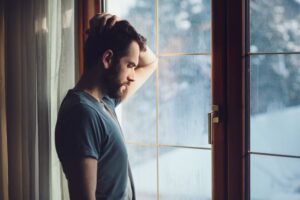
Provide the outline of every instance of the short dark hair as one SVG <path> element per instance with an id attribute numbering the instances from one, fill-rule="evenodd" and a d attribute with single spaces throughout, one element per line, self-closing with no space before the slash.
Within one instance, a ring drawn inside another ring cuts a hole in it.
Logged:
<path id="1" fill-rule="evenodd" d="M 146 51 L 146 39 L 136 31 L 134 27 L 126 20 L 122 20 L 115 23 L 113 27 L 104 29 L 100 33 L 96 31 L 90 31 L 87 38 L 85 42 L 84 51 L 84 68 L 85 70 L 99 65 L 100 59 L 102 55 L 106 50 L 111 49 L 114 54 L 113 58 L 114 62 L 118 62 L 120 58 L 126 54 L 130 44 L 133 41 L 137 42 L 141 51 Z"/>

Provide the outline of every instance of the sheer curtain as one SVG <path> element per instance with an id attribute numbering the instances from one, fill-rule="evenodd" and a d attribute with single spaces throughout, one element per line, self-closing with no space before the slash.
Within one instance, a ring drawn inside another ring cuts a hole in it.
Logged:
<path id="1" fill-rule="evenodd" d="M 6 0 L 5 5 L 5 68 L 1 67 L 1 76 L 5 69 L 5 79 L 6 91 L 1 90 L 1 164 L 1 182 L 1 193 L 8 192 L 10 200 L 27 200 L 68 199 L 66 184 L 54 148 L 54 129 L 58 107 L 67 89 L 74 85 L 75 75 L 74 20 L 74 1 L 70 0 Z M 6 165 L 8 169 L 8 187 L 3 172 Z M 7 161 L 3 160 L 4 153 L 6 148 Z M 6 136 L 8 141 L 3 140 Z M 2 95 L 6 94 L 4 99 Z"/>
<path id="2" fill-rule="evenodd" d="M 51 137 L 51 194 L 53 200 L 64 200 L 69 199 L 67 184 L 63 173 L 55 150 L 54 137 L 54 131 L 58 109 L 62 100 L 68 89 L 74 87 L 75 77 L 75 47 L 74 40 L 75 42 L 74 31 L 74 0 L 52 0 L 49 7 L 49 24 L 49 58 L 48 60 L 51 71 L 51 92 L 50 90 L 51 98 Z"/>

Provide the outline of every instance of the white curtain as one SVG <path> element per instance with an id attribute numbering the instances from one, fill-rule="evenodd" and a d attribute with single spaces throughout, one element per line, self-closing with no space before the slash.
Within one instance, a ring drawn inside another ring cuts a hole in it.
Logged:
<path id="1" fill-rule="evenodd" d="M 68 193 L 68 189 L 64 174 L 63 173 L 55 150 L 54 137 L 54 130 L 58 111 L 60 104 L 68 89 L 72 88 L 74 86 L 75 78 L 75 47 L 74 40 L 75 42 L 74 31 L 74 17 L 75 13 L 74 8 L 74 0 L 52 0 L 49 6 L 49 28 L 49 58 L 48 60 L 51 71 L 51 120 L 51 154 L 51 196 L 53 200 L 65 200 L 69 199 Z"/>
<path id="2" fill-rule="evenodd" d="M 68 199 L 67 189 L 60 165 L 57 159 L 54 144 L 54 129 L 58 107 L 68 88 L 73 87 L 75 80 L 74 9 L 74 0 L 5 0 L 5 69 L 5 107 L 5 133 L 0 134 L 7 137 L 7 141 L 1 140 L 1 148 L 7 146 L 7 152 L 8 162 L 1 162 L 1 169 L 8 165 L 8 192 L 10 200 L 52 200 Z M 5 177 L 0 176 L 2 184 Z M 0 188 L 5 191 L 5 186 Z M 3 128 L 1 119 L 1 130 Z"/>

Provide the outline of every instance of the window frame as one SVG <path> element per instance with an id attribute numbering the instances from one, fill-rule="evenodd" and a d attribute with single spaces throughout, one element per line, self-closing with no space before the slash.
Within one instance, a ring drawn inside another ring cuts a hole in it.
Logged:
<path id="1" fill-rule="evenodd" d="M 89 22 L 90 18 L 94 16 L 95 14 L 100 12 L 102 9 L 104 4 L 100 3 L 103 1 L 99 0 L 89 0 L 87 1 L 83 0 L 79 0 L 77 1 L 77 5 L 76 12 L 77 12 L 76 29 L 77 30 L 76 37 L 77 42 L 75 43 L 77 44 L 76 49 L 76 54 L 78 55 L 77 62 L 77 69 L 79 73 L 78 72 L 77 80 L 83 74 L 84 68 L 84 43 L 87 36 L 85 31 L 89 29 Z"/>
<path id="2" fill-rule="evenodd" d="M 212 48 L 213 77 L 220 80 L 213 80 L 214 87 L 213 94 L 213 104 L 220 105 L 220 117 L 223 122 L 223 129 L 218 125 L 214 125 L 214 130 L 213 140 L 218 141 L 213 144 L 213 200 L 246 200 L 246 187 L 249 185 L 245 183 L 246 172 L 245 167 L 248 158 L 246 144 L 246 113 L 247 109 L 246 104 L 246 65 L 246 24 L 247 15 L 246 10 L 246 0 L 237 1 L 231 0 L 224 1 L 212 0 L 213 4 L 212 11 L 213 19 L 212 24 L 213 28 L 212 33 L 213 50 Z"/>
<path id="3" fill-rule="evenodd" d="M 220 123 L 216 124 L 213 124 L 212 129 L 213 134 L 212 135 L 213 144 L 212 145 L 212 200 L 220 200 L 227 199 L 227 179 L 226 175 L 227 169 L 226 132 L 226 88 L 225 76 L 226 72 L 226 17 L 226 2 L 224 1 L 212 0 L 212 68 L 212 105 L 219 105 L 219 111 Z"/>
<path id="4" fill-rule="evenodd" d="M 246 21 L 247 17 L 246 12 L 246 0 L 236 1 L 232 0 L 228 0 L 226 8 L 227 8 L 226 16 L 227 22 L 227 66 L 226 80 L 227 84 L 227 108 L 228 112 L 226 117 L 227 121 L 227 153 L 228 171 L 227 175 L 228 193 L 228 200 L 246 200 L 246 181 L 245 177 L 246 171 L 245 165 L 247 163 L 248 154 L 246 146 L 246 126 L 247 122 L 246 107 L 246 97 L 247 93 L 246 88 L 246 71 L 247 73 L 246 64 L 246 37 L 247 33 L 246 26 L 247 25 Z"/>

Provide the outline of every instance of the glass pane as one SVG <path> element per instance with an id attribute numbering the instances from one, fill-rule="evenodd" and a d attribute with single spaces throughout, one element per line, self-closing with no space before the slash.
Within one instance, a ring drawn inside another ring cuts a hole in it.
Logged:
<path id="1" fill-rule="evenodd" d="M 251 155 L 251 200 L 300 200 L 300 159 L 291 158 L 287 158 L 268 156 Z"/>
<path id="2" fill-rule="evenodd" d="M 148 200 L 155 200 L 157 197 L 157 159 L 156 161 L 157 152 L 156 147 L 152 148 L 153 147 L 144 147 L 132 145 L 127 145 L 128 152 L 135 185 L 136 195 L 137 199 Z"/>
<path id="3" fill-rule="evenodd" d="M 300 0 L 250 0 L 250 46 L 251 52 L 271 52 L 300 51 Z"/>
<path id="4" fill-rule="evenodd" d="M 210 52 L 211 34 L 211 0 L 193 0 L 189 1 L 175 0 L 160 0 L 158 9 L 159 15 L 159 48 L 161 53 L 170 52 Z"/>
<path id="5" fill-rule="evenodd" d="M 127 101 L 120 105 L 119 119 L 121 122 L 125 137 L 127 141 L 141 142 L 149 144 L 156 144 L 156 94 L 155 83 L 156 77 L 154 73 L 151 78 Z"/>
<path id="6" fill-rule="evenodd" d="M 141 34 L 147 38 L 147 43 L 151 49 L 155 50 L 155 36 L 154 38 L 155 30 L 155 0 L 121 0 L 123 1 L 117 0 L 107 0 L 107 11 L 111 13 L 116 15 L 122 19 L 125 19 L 129 21 Z"/>
<path id="7" fill-rule="evenodd" d="M 210 56 L 183 56 L 179 57 L 162 57 L 159 62 L 160 71 L 159 92 L 160 90 L 159 115 L 159 137 L 160 143 L 167 144 L 198 146 L 208 146 L 207 131 L 207 114 L 210 110 L 211 96 L 211 73 Z"/>
<path id="8" fill-rule="evenodd" d="M 160 176 L 159 182 L 160 188 L 160 200 L 207 200 L 211 199 L 211 151 L 209 150 L 183 149 L 181 148 L 160 148 L 159 164 L 160 170 L 159 172 Z"/>
<path id="9" fill-rule="evenodd" d="M 123 128 L 125 137 L 127 141 L 141 142 L 154 144 L 156 141 L 156 92 L 155 86 L 156 78 L 154 73 L 150 79 L 138 90 L 136 94 L 127 101 L 120 105 L 118 109 L 118 115 Z M 142 34 L 147 38 L 147 43 L 152 50 L 155 50 L 154 45 L 154 36 L 155 26 L 154 22 L 155 14 L 154 7 L 155 5 L 154 0 L 124 0 L 121 2 L 118 0 L 107 0 L 107 8 L 108 12 L 112 13 L 123 19 L 127 20 Z"/>
<path id="10" fill-rule="evenodd" d="M 298 119 L 300 115 L 300 55 L 276 55 L 268 56 L 264 55 L 262 56 L 252 56 L 250 62 L 250 96 L 251 128 L 251 151 L 256 151 L 274 153 L 285 154 L 300 155 L 299 140 L 300 142 L 300 124 Z"/>

